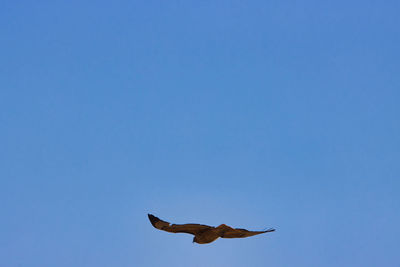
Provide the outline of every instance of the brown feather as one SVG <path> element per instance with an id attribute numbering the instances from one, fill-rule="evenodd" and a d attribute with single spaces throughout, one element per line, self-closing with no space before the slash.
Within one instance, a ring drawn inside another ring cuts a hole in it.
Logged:
<path id="1" fill-rule="evenodd" d="M 150 214 L 148 214 L 150 221 L 154 227 L 160 230 L 162 230 L 173 233 L 186 233 L 195 235 L 200 233 L 200 232 L 214 228 L 210 226 L 198 224 L 172 224 L 172 225 L 168 222 L 160 220 L 159 218 L 154 216 Z"/>

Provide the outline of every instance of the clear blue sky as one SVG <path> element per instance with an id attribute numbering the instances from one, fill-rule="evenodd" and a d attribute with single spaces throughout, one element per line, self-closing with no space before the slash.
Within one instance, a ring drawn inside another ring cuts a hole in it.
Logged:
<path id="1" fill-rule="evenodd" d="M 213 266 L 361 266 L 399 267 L 400 207 L 400 36 L 399 1 L 72 1 L 5 1 L 0 4 L 0 263 L 3 267 Z M 275 226 L 275 233 L 244 239 L 221 239 L 209 245 L 192 244 L 190 235 L 164 233 L 153 228 L 146 217 L 148 212 L 175 223 L 195 222 L 213 225 L 225 224 L 256 230 Z"/>

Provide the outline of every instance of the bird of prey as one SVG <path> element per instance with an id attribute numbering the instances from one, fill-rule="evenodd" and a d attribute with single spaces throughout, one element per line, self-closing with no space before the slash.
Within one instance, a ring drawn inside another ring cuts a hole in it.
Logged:
<path id="1" fill-rule="evenodd" d="M 168 222 L 162 220 L 152 214 L 148 214 L 148 218 L 153 226 L 158 229 L 173 233 L 186 233 L 194 235 L 193 242 L 200 244 L 205 244 L 210 243 L 221 237 L 222 238 L 241 238 L 248 237 L 264 233 L 272 232 L 276 230 L 271 228 L 264 231 L 249 231 L 245 229 L 236 228 L 232 228 L 224 224 L 222 224 L 217 227 L 210 226 L 206 225 L 196 224 L 172 224 L 172 225 Z"/>

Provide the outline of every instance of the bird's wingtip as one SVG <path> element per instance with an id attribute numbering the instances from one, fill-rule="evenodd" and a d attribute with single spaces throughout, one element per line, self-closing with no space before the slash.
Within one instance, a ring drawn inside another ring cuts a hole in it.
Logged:
<path id="1" fill-rule="evenodd" d="M 156 226 L 155 224 L 159 221 L 161 220 L 155 216 L 151 214 L 148 214 L 148 217 L 151 223 L 155 228 Z"/>

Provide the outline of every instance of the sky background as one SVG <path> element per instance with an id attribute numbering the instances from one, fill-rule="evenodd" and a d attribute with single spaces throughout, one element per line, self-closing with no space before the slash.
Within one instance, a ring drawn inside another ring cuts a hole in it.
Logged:
<path id="1" fill-rule="evenodd" d="M 5 267 L 212 266 L 378 266 L 399 267 L 400 207 L 400 51 L 400 1 L 236 1 L 32 1 L 5 0 L 0 3 L 0 264 Z M 223 223 L 236 227 L 259 230 L 275 226 L 276 232 L 244 239 L 220 239 L 209 245 L 192 244 L 192 235 L 172 234 L 153 229 L 147 218 L 147 212 L 174 223 L 202 223 L 216 226 Z"/>

